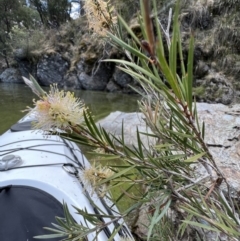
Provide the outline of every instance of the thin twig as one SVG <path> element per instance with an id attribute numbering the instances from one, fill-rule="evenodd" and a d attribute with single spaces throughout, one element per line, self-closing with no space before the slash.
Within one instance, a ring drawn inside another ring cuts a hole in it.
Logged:
<path id="1" fill-rule="evenodd" d="M 186 198 L 182 195 L 175 189 L 173 185 L 172 178 L 170 177 L 168 182 L 170 186 L 172 193 L 175 195 L 181 200 L 187 203 L 190 203 L 190 200 Z"/>
<path id="2" fill-rule="evenodd" d="M 165 36 L 167 42 L 168 48 L 169 50 L 170 48 L 171 43 L 170 36 L 170 32 L 169 34 L 171 24 L 172 14 L 172 8 L 169 9 L 168 24 L 166 29 L 165 31 L 159 19 L 158 20 L 160 26 Z"/>
<path id="3" fill-rule="evenodd" d="M 176 191 L 179 192 L 187 189 L 191 187 L 204 181 L 211 176 L 207 175 L 205 176 L 200 178 L 193 181 L 191 182 L 193 183 L 189 184 L 177 189 Z"/>

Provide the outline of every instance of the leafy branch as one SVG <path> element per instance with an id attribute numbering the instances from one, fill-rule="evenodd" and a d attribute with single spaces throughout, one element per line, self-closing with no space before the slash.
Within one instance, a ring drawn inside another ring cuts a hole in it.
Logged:
<path id="1" fill-rule="evenodd" d="M 239 211 L 230 191 L 230 186 L 217 164 L 204 140 L 205 132 L 205 125 L 199 121 L 196 104 L 192 95 L 193 73 L 194 39 L 193 34 L 190 34 L 188 56 L 186 64 L 183 57 L 180 28 L 178 20 L 180 6 L 178 1 L 175 8 L 173 19 L 173 29 L 171 35 L 165 33 L 167 40 L 167 47 L 163 40 L 161 28 L 157 14 L 152 19 L 150 9 L 150 0 L 141 0 L 141 12 L 139 18 L 143 39 L 139 39 L 119 15 L 119 22 L 118 31 L 109 33 L 106 38 L 125 53 L 126 59 L 103 60 L 118 64 L 118 68 L 130 75 L 141 84 L 144 93 L 139 104 L 140 111 L 143 113 L 145 122 L 151 129 L 153 133 L 141 133 L 136 129 L 137 145 L 132 147 L 126 146 L 124 134 L 124 122 L 122 126 L 122 136 L 119 138 L 107 132 L 104 128 L 96 125 L 91 114 L 87 109 L 82 110 L 84 123 L 68 121 L 70 128 L 64 128 L 65 133 L 59 133 L 62 137 L 80 144 L 86 145 L 96 149 L 97 161 L 110 161 L 109 167 L 113 172 L 110 176 L 100 175 L 95 171 L 92 176 L 98 177 L 98 181 L 93 183 L 95 190 L 105 185 L 109 191 L 124 184 L 129 185 L 115 201 L 116 205 L 125 197 L 130 197 L 129 190 L 141 184 L 142 189 L 138 194 L 138 199 L 134 198 L 134 204 L 120 215 L 112 216 L 109 223 L 99 223 L 96 219 L 98 215 L 89 214 L 82 210 L 77 212 L 95 227 L 86 229 L 83 225 L 78 226 L 72 222 L 68 212 L 65 206 L 65 221 L 57 219 L 59 225 L 55 229 L 50 229 L 58 235 L 68 234 L 68 240 L 76 240 L 85 236 L 92 232 L 96 232 L 133 212 L 146 207 L 149 218 L 149 228 L 145 239 L 150 240 L 160 240 L 165 235 L 167 239 L 180 240 L 186 235 L 192 236 L 196 239 L 201 235 L 202 240 L 207 240 L 209 230 L 220 241 L 222 234 L 235 241 L 239 236 Z M 144 145 L 139 134 L 156 139 L 154 144 Z M 126 42 L 121 31 L 124 27 L 132 38 Z M 202 176 L 195 168 L 202 165 L 207 173 Z M 122 159 L 123 163 L 115 166 L 110 162 Z M 224 194 L 221 187 L 224 183 L 228 187 L 228 192 Z M 51 103 L 44 99 L 46 108 L 52 108 Z M 153 0 L 153 11 L 157 12 L 156 0 Z M 110 239 L 118 232 L 114 230 Z M 102 217 L 106 217 L 107 214 L 101 212 Z M 176 216 L 175 220 L 171 217 L 171 213 Z M 77 233 L 71 232 L 73 226 Z"/>

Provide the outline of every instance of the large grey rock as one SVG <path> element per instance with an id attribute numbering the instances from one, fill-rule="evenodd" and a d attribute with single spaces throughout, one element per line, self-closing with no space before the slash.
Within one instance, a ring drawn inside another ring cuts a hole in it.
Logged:
<path id="1" fill-rule="evenodd" d="M 221 103 L 226 105 L 231 104 L 234 98 L 234 94 L 235 94 L 232 86 L 228 78 L 224 75 L 220 73 L 211 72 L 203 79 L 197 79 L 196 81 L 197 85 L 202 86 L 203 90 L 204 90 L 202 94 L 197 97 L 200 100 L 204 102 Z"/>
<path id="2" fill-rule="evenodd" d="M 36 65 L 26 60 L 22 60 L 18 62 L 18 69 L 21 73 L 21 75 L 27 78 L 29 78 L 29 74 L 31 74 L 35 79 L 36 77 L 36 69 L 37 71 Z"/>
<path id="3" fill-rule="evenodd" d="M 217 165 L 225 176 L 231 187 L 231 193 L 233 197 L 237 197 L 240 191 L 240 104 L 229 106 L 218 104 L 198 103 L 197 107 L 200 120 L 205 122 L 205 141 L 209 147 L 210 151 L 214 158 Z M 136 129 L 137 127 L 143 132 L 147 130 L 150 132 L 147 128 L 143 119 L 143 115 L 140 113 L 125 113 L 117 111 L 112 113 L 104 119 L 98 122 L 103 127 L 108 131 L 118 136 L 121 136 L 122 127 L 122 123 L 124 120 L 124 134 L 127 145 L 136 145 L 137 141 L 136 136 Z M 149 214 L 148 209 L 142 206 L 138 214 L 138 219 L 133 221 L 129 220 L 136 229 L 134 233 L 139 237 L 143 237 L 147 235 L 149 223 Z M 199 165 L 196 171 L 198 174 L 206 175 L 206 169 Z M 208 240 L 216 240 L 215 233 L 209 232 L 205 234 Z M 145 143 L 147 143 L 146 136 L 141 136 L 141 140 Z M 232 240 L 223 235 L 220 239 L 224 240 Z M 221 187 L 223 192 L 227 192 L 227 188 L 222 185 Z M 190 239 L 182 239 L 185 240 L 192 240 Z"/>
<path id="4" fill-rule="evenodd" d="M 205 121 L 205 141 L 209 147 L 210 151 L 219 167 L 222 171 L 230 183 L 232 188 L 235 193 L 240 192 L 240 104 L 231 106 L 231 107 L 221 104 L 216 104 L 198 103 L 197 107 L 200 120 Z M 150 129 L 146 125 L 144 121 L 144 117 L 142 113 L 126 113 L 117 111 L 110 114 L 110 115 L 98 122 L 98 124 L 105 128 L 108 132 L 120 137 L 122 132 L 122 123 L 124 123 L 124 133 L 125 143 L 130 146 L 134 145 L 137 146 L 137 137 L 136 133 L 137 127 L 140 132 L 146 132 L 152 133 Z M 147 137 L 141 134 L 141 141 L 147 146 L 149 145 L 149 141 Z M 155 143 L 154 139 L 150 139 L 150 146 Z M 206 171 L 204 168 L 202 171 Z"/>
<path id="5" fill-rule="evenodd" d="M 132 83 L 133 85 L 133 81 L 132 77 L 121 70 L 117 68 L 115 72 L 114 73 L 113 77 L 117 84 L 124 88 L 125 87 L 126 87 L 130 84 Z"/>
<path id="6" fill-rule="evenodd" d="M 78 78 L 76 74 L 72 73 L 69 73 L 65 75 L 64 80 L 64 87 L 67 88 L 78 89 L 82 89 L 81 85 Z"/>
<path id="7" fill-rule="evenodd" d="M 205 141 L 209 147 L 210 151 L 214 158 L 217 164 L 222 171 L 226 178 L 229 182 L 232 189 L 233 195 L 238 193 L 240 190 L 240 105 L 238 104 L 234 105 L 230 107 L 220 104 L 210 104 L 202 103 L 197 105 L 200 119 L 205 122 L 206 131 L 205 136 Z"/>
<path id="8" fill-rule="evenodd" d="M 62 58 L 63 57 L 59 54 L 55 54 L 51 55 L 44 55 L 40 60 L 38 63 L 37 68 L 37 77 L 40 83 L 41 84 L 45 86 L 49 86 L 50 84 L 57 83 L 61 85 L 63 84 L 62 81 L 69 67 L 69 62 Z"/>
<path id="9" fill-rule="evenodd" d="M 103 62 L 99 62 L 101 63 L 98 63 L 96 69 L 93 69 L 92 73 L 81 72 L 78 77 L 79 79 L 79 81 L 83 89 L 90 90 L 106 90 L 107 85 L 114 71 L 114 64 L 108 64 Z M 82 71 L 84 69 L 83 67 Z"/>
<path id="10" fill-rule="evenodd" d="M 21 73 L 18 69 L 10 68 L 9 68 L 4 71 L 3 72 L 0 76 L 0 80 L 1 82 L 10 83 L 24 83 L 22 77 Z"/>
<path id="11" fill-rule="evenodd" d="M 28 50 L 23 48 L 19 48 L 15 50 L 14 53 L 14 57 L 19 60 L 25 60 L 27 57 L 27 51 L 25 50 Z"/>

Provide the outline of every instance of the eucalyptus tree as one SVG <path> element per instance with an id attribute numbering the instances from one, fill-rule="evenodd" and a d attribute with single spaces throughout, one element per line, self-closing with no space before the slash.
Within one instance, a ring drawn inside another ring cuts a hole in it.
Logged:
<path id="1" fill-rule="evenodd" d="M 31 7 L 35 8 L 39 14 L 42 24 L 46 27 L 52 28 L 53 27 L 58 27 L 63 23 L 64 23 L 69 20 L 70 20 L 70 15 L 71 5 L 70 1 L 66 0 L 30 0 L 30 3 Z"/>
<path id="2" fill-rule="evenodd" d="M 11 42 L 12 38 L 12 28 L 17 25 L 28 26 L 29 26 L 30 21 L 29 20 L 28 13 L 26 10 L 26 8 L 21 1 L 15 0 L 0 0 L 0 17 L 1 15 L 0 22 L 0 56 L 3 57 L 8 67 L 9 67 L 9 57 L 11 56 L 12 50 L 12 46 Z"/>
<path id="3" fill-rule="evenodd" d="M 0 22 L 2 30 L 8 33 L 10 33 L 12 27 L 18 15 L 18 12 L 21 7 L 21 3 L 19 1 L 13 0 L 0 0 L 0 17 L 1 15 Z"/>
<path id="4" fill-rule="evenodd" d="M 71 3 L 67 0 L 49 0 L 47 1 L 48 15 L 48 19 L 50 23 L 58 27 L 63 23 L 64 23 L 71 19 L 70 18 Z"/>
<path id="5" fill-rule="evenodd" d="M 29 3 L 30 1 L 30 6 L 36 9 L 38 13 L 41 20 L 41 23 L 44 25 L 46 25 L 47 21 L 47 6 L 45 2 L 40 0 L 30 0 Z"/>

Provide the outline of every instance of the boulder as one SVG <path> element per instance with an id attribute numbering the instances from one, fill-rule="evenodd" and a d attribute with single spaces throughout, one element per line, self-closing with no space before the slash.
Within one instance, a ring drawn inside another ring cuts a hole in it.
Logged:
<path id="1" fill-rule="evenodd" d="M 18 69 L 21 73 L 21 75 L 27 78 L 29 78 L 29 74 L 30 74 L 36 78 L 36 69 L 37 71 L 36 65 L 26 60 L 22 60 L 18 62 Z"/>
<path id="2" fill-rule="evenodd" d="M 200 120 L 205 122 L 205 141 L 209 147 L 210 151 L 219 167 L 229 181 L 233 191 L 236 194 L 240 192 L 240 118 L 240 103 L 232 106 L 228 106 L 221 104 L 198 103 L 197 105 L 198 113 Z M 104 128 L 108 132 L 113 134 L 118 137 L 121 137 L 122 129 L 122 122 L 124 126 L 124 136 L 126 145 L 133 146 L 137 146 L 137 137 L 136 133 L 137 127 L 140 132 L 152 133 L 150 129 L 146 125 L 144 121 L 144 117 L 142 113 L 135 112 L 133 113 L 126 113 L 117 111 L 112 113 L 105 118 L 99 121 L 98 124 Z M 153 138 L 148 139 L 146 135 L 141 134 L 141 140 L 146 147 L 155 143 L 155 139 Z M 200 167 L 199 166 L 199 173 L 206 171 Z"/>
<path id="3" fill-rule="evenodd" d="M 209 148 L 211 153 L 214 157 L 215 161 L 230 184 L 232 190 L 232 194 L 235 195 L 240 192 L 240 167 L 239 169 L 240 161 L 240 103 L 232 106 L 227 106 L 220 104 L 211 104 L 201 103 L 197 105 L 200 119 L 205 122 L 205 141 Z M 228 192 L 227 191 L 226 187 L 222 186 L 224 192 Z"/>
<path id="4" fill-rule="evenodd" d="M 133 80 L 131 76 L 121 70 L 117 68 L 114 73 L 113 77 L 116 83 L 123 88 L 127 87 L 128 85 L 133 84 Z"/>
<path id="5" fill-rule="evenodd" d="M 64 59 L 61 55 L 57 53 L 57 54 L 48 55 L 44 55 L 40 60 L 38 63 L 37 68 L 37 77 L 41 85 L 48 86 L 54 83 L 57 83 L 61 85 L 63 84 L 62 81 L 69 68 L 69 64 L 67 60 Z"/>
<path id="6" fill-rule="evenodd" d="M 0 76 L 0 80 L 1 82 L 10 83 L 24 83 L 22 77 L 21 73 L 18 69 L 12 68 L 8 68 L 2 72 Z"/>
<path id="7" fill-rule="evenodd" d="M 112 66 L 112 64 L 108 65 L 107 63 L 99 63 L 97 69 L 93 72 L 94 73 L 90 75 L 86 74 L 88 73 L 82 72 L 78 75 L 79 81 L 83 89 L 90 90 L 100 90 L 98 91 L 106 90 L 107 85 L 113 73 L 114 69 Z"/>
<path id="8" fill-rule="evenodd" d="M 229 183 L 232 196 L 238 198 L 240 191 L 240 113 L 240 103 L 232 106 L 228 106 L 221 104 L 197 103 L 198 114 L 200 121 L 205 121 L 205 141 L 218 166 Z M 143 132 L 147 131 L 151 134 L 151 130 L 146 127 L 143 114 L 139 113 L 125 113 L 117 111 L 112 113 L 102 120 L 97 123 L 106 129 L 105 130 L 119 137 L 121 136 L 122 128 L 122 123 L 124 123 L 124 133 L 125 143 L 128 145 L 137 145 L 136 128 Z M 146 237 L 147 235 L 149 223 L 149 213 L 147 204 L 141 207 L 136 215 L 139 218 L 133 220 L 129 217 L 129 222 L 135 229 L 134 234 L 139 237 Z M 212 232 L 206 232 L 205 234 L 207 238 L 206 240 L 216 240 L 216 233 Z M 202 175 L 206 175 L 206 169 L 199 165 L 197 165 L 196 173 Z M 148 141 L 145 135 L 141 135 L 142 142 L 148 145 Z M 228 239 L 225 234 L 221 234 L 221 240 L 234 240 L 232 239 Z M 221 189 L 226 193 L 228 192 L 227 186 L 221 185 Z M 187 237 L 181 240 L 194 240 Z M 171 213 L 171 218 L 174 218 L 175 212 Z M 152 140 L 152 144 L 154 144 L 154 140 Z"/>
<path id="9" fill-rule="evenodd" d="M 204 79 L 198 79 L 197 78 L 196 83 L 199 87 L 198 87 L 194 90 L 196 90 L 200 87 L 202 91 L 197 93 L 197 98 L 199 101 L 215 103 L 221 103 L 226 105 L 231 104 L 234 99 L 234 91 L 229 79 L 224 75 L 220 73 L 218 73 L 212 72 L 207 75 L 206 75 Z"/>
<path id="10" fill-rule="evenodd" d="M 64 77 L 64 86 L 65 88 L 78 89 L 82 89 L 81 85 L 77 76 L 75 73 L 67 73 Z"/>

